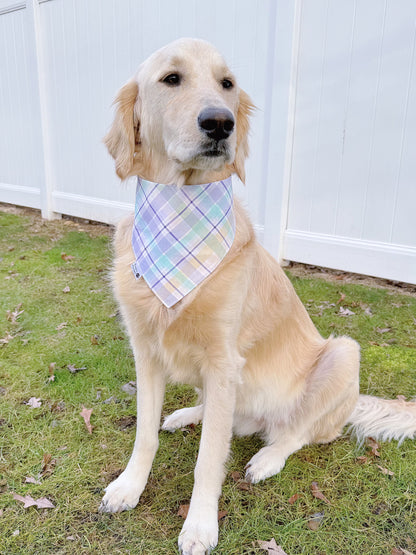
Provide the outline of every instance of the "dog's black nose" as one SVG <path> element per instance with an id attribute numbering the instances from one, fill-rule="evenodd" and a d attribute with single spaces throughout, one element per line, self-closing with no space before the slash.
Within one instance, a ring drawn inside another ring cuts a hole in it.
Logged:
<path id="1" fill-rule="evenodd" d="M 235 122 L 233 114 L 228 109 L 209 107 L 201 111 L 198 117 L 198 123 L 200 128 L 205 132 L 208 137 L 217 141 L 228 138 L 233 131 Z"/>

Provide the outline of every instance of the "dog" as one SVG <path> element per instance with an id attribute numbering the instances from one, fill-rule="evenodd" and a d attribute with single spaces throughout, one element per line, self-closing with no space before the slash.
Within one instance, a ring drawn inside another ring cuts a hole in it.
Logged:
<path id="1" fill-rule="evenodd" d="M 288 279 L 278 264 L 257 241 L 250 220 L 238 200 L 234 198 L 232 207 L 235 227 L 232 244 L 214 270 L 173 305 L 166 306 L 142 276 L 134 274 L 131 268 L 136 256 L 132 246 L 133 215 L 118 224 L 114 240 L 115 258 L 112 277 L 114 290 L 134 353 L 137 376 L 137 432 L 133 452 L 124 472 L 108 486 L 100 507 L 101 512 L 117 512 L 135 507 L 145 486 L 157 448 L 162 404 L 167 380 L 191 384 L 200 390 L 200 402 L 197 406 L 179 409 L 165 419 L 161 429 L 171 431 L 202 421 L 202 432 L 189 511 L 179 536 L 179 549 L 183 555 L 198 555 L 208 552 L 218 544 L 217 509 L 232 435 L 261 434 L 266 444 L 247 464 L 246 478 L 256 483 L 280 472 L 289 456 L 304 445 L 329 442 L 337 438 L 346 424 L 350 424 L 360 439 L 368 435 L 381 439 L 413 438 L 416 433 L 416 403 L 399 400 L 385 400 L 359 394 L 359 346 L 353 339 L 342 337 L 324 339 L 316 329 Z M 140 67 L 137 74 L 119 91 L 114 122 L 104 140 L 115 162 L 116 172 L 122 180 L 134 176 L 185 193 L 193 186 L 226 180 L 234 173 L 244 182 L 244 162 L 248 154 L 249 119 L 254 107 L 249 97 L 238 85 L 236 79 L 217 50 L 207 42 L 195 39 L 180 39 L 155 52 Z"/>

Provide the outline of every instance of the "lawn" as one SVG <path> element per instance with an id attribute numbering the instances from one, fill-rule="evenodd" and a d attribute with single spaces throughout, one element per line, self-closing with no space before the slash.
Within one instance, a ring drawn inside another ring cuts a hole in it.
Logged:
<path id="1" fill-rule="evenodd" d="M 183 520 L 177 511 L 190 500 L 201 426 L 160 435 L 160 447 L 142 500 L 135 510 L 114 515 L 97 512 L 104 487 L 123 469 L 131 452 L 135 431 L 135 396 L 121 387 L 135 379 L 133 360 L 126 335 L 118 319 L 108 278 L 111 261 L 111 228 L 67 220 L 43 222 L 36 212 L 0 209 L 0 554 L 174 554 Z M 234 439 L 220 503 L 222 514 L 217 554 L 234 555 L 265 553 L 256 542 L 275 539 L 287 554 L 325 554 L 374 555 L 416 552 L 416 451 L 414 442 L 357 445 L 346 433 L 332 444 L 306 447 L 290 457 L 281 474 L 253 487 L 242 480 L 245 464 L 261 445 L 258 437 Z M 288 274 L 322 335 L 352 335 L 362 346 L 361 392 L 385 396 L 416 397 L 416 293 L 389 287 L 361 285 L 341 274 L 330 280 L 296 275 L 289 269 Z M 194 392 L 186 386 L 170 385 L 167 391 L 164 414 L 194 401 Z M 80 412 L 83 408 L 92 409 L 90 434 Z M 41 506 L 26 506 L 13 495 L 29 496 Z M 42 508 L 42 497 L 52 503 L 54 508 Z M 312 495 L 312 482 L 325 497 Z"/>

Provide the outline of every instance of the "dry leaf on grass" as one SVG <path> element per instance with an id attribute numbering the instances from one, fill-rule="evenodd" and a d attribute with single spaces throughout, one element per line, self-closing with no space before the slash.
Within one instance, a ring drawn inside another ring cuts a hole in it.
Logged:
<path id="1" fill-rule="evenodd" d="M 130 395 L 135 395 L 137 391 L 136 384 L 136 382 L 135 381 L 131 381 L 121 386 L 121 390 Z"/>
<path id="2" fill-rule="evenodd" d="M 321 513 L 316 513 L 310 516 L 308 522 L 307 521 L 307 526 L 310 530 L 315 531 L 320 527 L 324 519 L 324 512 L 319 512 Z"/>
<path id="3" fill-rule="evenodd" d="M 52 458 L 52 455 L 48 453 L 43 454 L 42 464 L 42 468 L 39 475 L 41 477 L 46 477 L 50 476 L 53 472 L 57 462 L 55 458 Z"/>
<path id="4" fill-rule="evenodd" d="M 272 555 L 287 555 L 285 551 L 283 550 L 281 546 L 277 545 L 277 544 L 274 538 L 273 538 L 269 541 L 258 541 L 257 544 L 258 546 L 269 554 Z"/>
<path id="5" fill-rule="evenodd" d="M 391 551 L 391 555 L 413 555 L 415 554 L 403 548 L 393 548 Z"/>
<path id="6" fill-rule="evenodd" d="M 379 334 L 381 334 L 388 333 L 388 332 L 392 331 L 391 328 L 388 327 L 384 328 L 377 327 L 376 330 Z"/>
<path id="7" fill-rule="evenodd" d="M 39 408 L 42 404 L 41 400 L 40 398 L 32 397 L 26 402 L 26 405 L 32 408 Z"/>
<path id="8" fill-rule="evenodd" d="M 366 439 L 366 444 L 371 450 L 371 452 L 374 456 L 379 457 L 380 457 L 379 449 L 379 445 L 373 438 L 369 437 L 367 438 Z"/>
<path id="9" fill-rule="evenodd" d="M 394 476 L 394 472 L 391 471 L 377 464 L 376 466 L 377 466 L 384 475 L 393 476 Z"/>
<path id="10" fill-rule="evenodd" d="M 9 321 L 13 324 L 17 324 L 17 319 L 24 311 L 25 310 L 20 310 L 22 306 L 22 303 L 19 303 L 16 308 L 12 311 L 7 309 L 6 318 Z"/>
<path id="11" fill-rule="evenodd" d="M 300 495 L 297 493 L 293 495 L 289 498 L 288 502 L 291 506 L 292 505 L 299 499 Z"/>
<path id="12" fill-rule="evenodd" d="M 67 322 L 63 322 L 59 324 L 56 328 L 57 331 L 59 331 L 65 328 L 66 326 L 67 328 Z"/>
<path id="13" fill-rule="evenodd" d="M 346 317 L 350 316 L 355 315 L 355 313 L 347 308 L 344 308 L 341 306 L 340 305 L 339 316 Z"/>
<path id="14" fill-rule="evenodd" d="M 75 257 L 71 255 L 69 255 L 65 253 L 61 253 L 61 259 L 65 261 L 70 261 L 74 259 Z"/>
<path id="15" fill-rule="evenodd" d="M 90 422 L 90 418 L 93 411 L 93 409 L 88 409 L 83 406 L 82 405 L 82 410 L 80 414 L 84 420 L 87 429 L 89 434 L 92 434 L 93 427 Z"/>
<path id="16" fill-rule="evenodd" d="M 39 508 L 53 508 L 55 507 L 51 501 L 44 497 L 40 498 L 37 500 L 33 499 L 30 495 L 21 496 L 15 493 L 13 493 L 13 498 L 18 501 L 24 503 L 24 508 L 27 508 L 31 506 L 36 506 Z"/>
<path id="17" fill-rule="evenodd" d="M 248 482 L 242 478 L 240 473 L 236 471 L 235 471 L 230 474 L 230 475 L 233 481 L 236 482 L 236 487 L 241 490 L 244 491 L 251 491 L 252 487 L 252 485 Z"/>
<path id="18" fill-rule="evenodd" d="M 311 490 L 314 497 L 321 500 L 330 505 L 331 503 L 323 494 L 320 490 L 317 482 L 313 481 L 311 485 Z"/>
<path id="19" fill-rule="evenodd" d="M 181 504 L 179 507 L 177 514 L 177 516 L 179 516 L 185 520 L 187 517 L 189 510 L 190 505 L 188 504 Z"/>
<path id="20" fill-rule="evenodd" d="M 42 484 L 41 483 L 40 481 L 35 479 L 36 478 L 30 477 L 26 477 L 25 479 L 25 483 L 32 483 L 38 485 Z"/>
<path id="21" fill-rule="evenodd" d="M 99 341 L 100 337 L 96 335 L 92 335 L 90 341 L 91 339 L 91 344 L 94 345 L 99 345 Z"/>
<path id="22" fill-rule="evenodd" d="M 75 374 L 80 371 L 85 370 L 88 368 L 86 367 L 80 367 L 78 368 L 71 364 L 69 364 L 68 363 L 67 368 L 70 372 L 70 373 Z"/>
<path id="23" fill-rule="evenodd" d="M 49 377 L 47 381 L 50 382 L 55 381 L 55 377 L 56 378 L 54 373 L 56 365 L 56 363 L 54 362 L 49 364 L 48 373 L 49 371 Z"/>
<path id="24" fill-rule="evenodd" d="M 6 330 L 4 338 L 0 339 L 0 345 L 5 345 L 9 343 L 13 338 L 14 340 L 14 336 L 10 335 L 11 334 L 7 331 Z"/>
<path id="25" fill-rule="evenodd" d="M 344 301 L 346 297 L 345 293 L 341 293 L 341 295 L 337 302 L 337 304 L 339 304 Z"/>

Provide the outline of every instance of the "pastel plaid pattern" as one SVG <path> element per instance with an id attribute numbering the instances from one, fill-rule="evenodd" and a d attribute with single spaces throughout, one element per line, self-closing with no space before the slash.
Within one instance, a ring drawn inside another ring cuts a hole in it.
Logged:
<path id="1" fill-rule="evenodd" d="M 212 273 L 230 249 L 235 235 L 235 223 L 233 207 L 232 182 L 230 177 L 225 180 L 199 185 L 186 185 L 181 187 L 150 182 L 139 178 L 137 187 L 135 217 L 133 230 L 132 243 L 136 261 L 131 265 L 137 280 L 142 277 L 165 306 L 170 307 L 174 305 Z"/>

